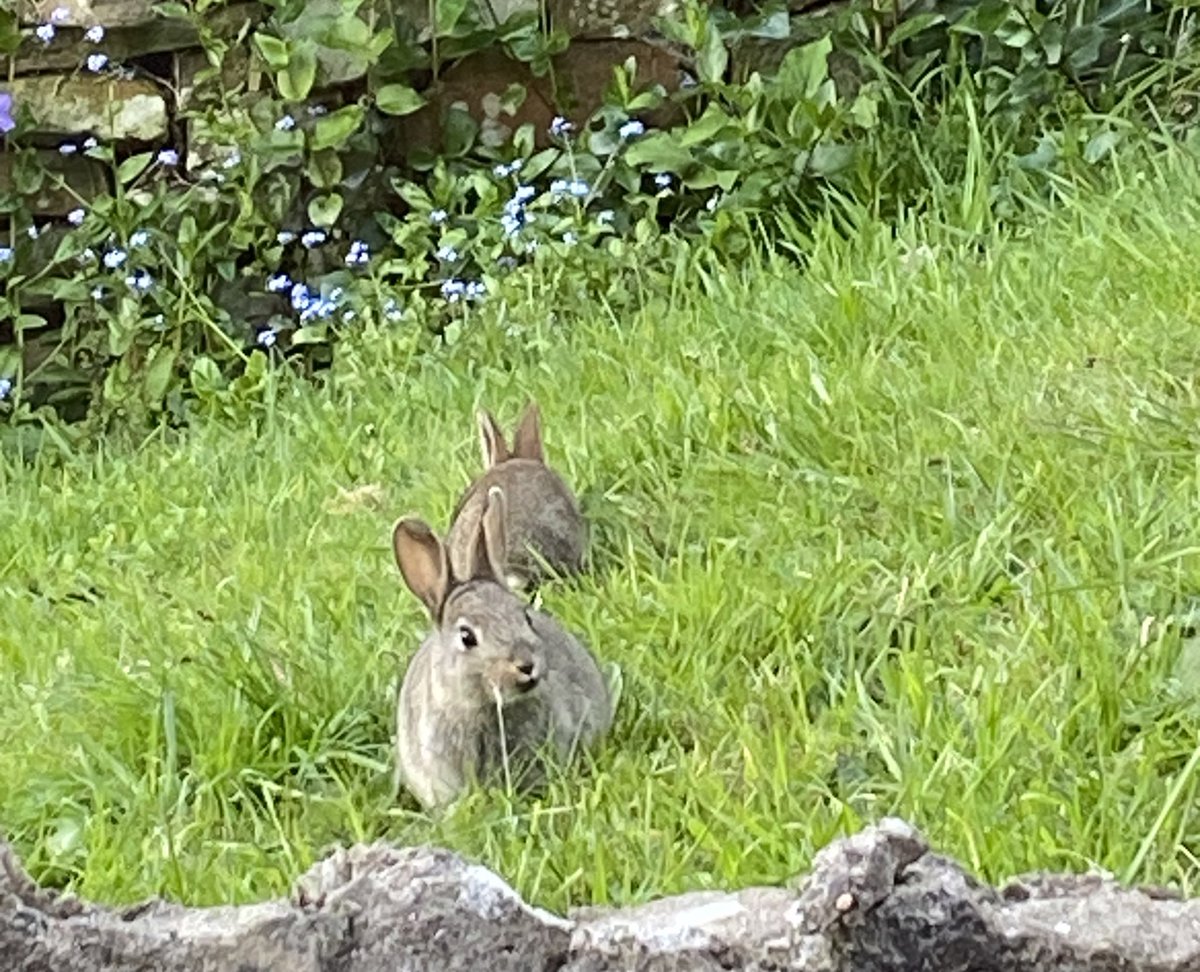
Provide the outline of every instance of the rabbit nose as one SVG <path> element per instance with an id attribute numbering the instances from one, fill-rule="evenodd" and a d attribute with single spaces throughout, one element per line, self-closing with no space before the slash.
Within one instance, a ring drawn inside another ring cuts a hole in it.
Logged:
<path id="1" fill-rule="evenodd" d="M 535 663 L 531 660 L 518 663 L 516 667 L 518 671 L 524 676 L 531 677 L 534 675 L 535 667 Z"/>

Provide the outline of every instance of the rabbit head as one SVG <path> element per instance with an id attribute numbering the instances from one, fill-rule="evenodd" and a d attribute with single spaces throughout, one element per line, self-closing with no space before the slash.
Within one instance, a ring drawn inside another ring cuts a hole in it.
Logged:
<path id="1" fill-rule="evenodd" d="M 435 627 L 436 668 L 443 683 L 454 683 L 453 702 L 462 705 L 493 705 L 497 699 L 506 704 L 534 691 L 545 670 L 539 643 L 527 605 L 507 588 L 505 580 L 505 495 L 499 487 L 492 487 L 487 493 L 484 510 L 466 560 L 454 570 L 445 546 L 426 523 L 413 517 L 399 520 L 392 531 L 395 558 L 406 585 L 424 604 Z"/>
<path id="2" fill-rule="evenodd" d="M 530 401 L 515 430 L 512 448 L 509 448 L 502 430 L 493 415 L 485 409 L 480 409 L 477 414 L 482 454 L 485 469 L 491 469 L 511 459 L 523 459 L 544 463 L 544 452 L 541 429 L 540 410 L 535 402 Z"/>

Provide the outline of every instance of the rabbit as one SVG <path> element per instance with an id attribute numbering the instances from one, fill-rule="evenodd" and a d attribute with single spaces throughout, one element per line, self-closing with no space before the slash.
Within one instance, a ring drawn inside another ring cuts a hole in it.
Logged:
<path id="1" fill-rule="evenodd" d="M 501 488 L 493 485 L 483 496 L 483 509 L 475 524 L 472 546 L 464 548 L 459 564 L 452 565 L 445 546 L 422 519 L 402 517 L 393 528 L 394 557 L 407 587 L 425 606 L 434 626 L 407 667 L 397 696 L 395 793 L 404 784 L 428 811 L 454 801 L 472 782 L 492 779 L 506 769 L 515 790 L 532 790 L 544 782 L 547 756 L 567 760 L 595 742 L 612 727 L 613 707 L 609 687 L 591 653 L 551 617 L 528 606 L 504 581 L 506 498 Z"/>
<path id="2" fill-rule="evenodd" d="M 515 590 L 535 588 L 547 575 L 546 566 L 555 574 L 564 577 L 582 572 L 587 541 L 587 527 L 576 498 L 563 479 L 545 463 L 539 407 L 530 401 L 517 427 L 511 451 L 495 418 L 482 408 L 477 415 L 485 471 L 464 491 L 452 513 L 447 542 L 451 562 L 458 571 L 464 569 L 474 547 L 477 527 L 489 488 L 501 485 L 508 505 L 505 558 L 507 583 Z"/>

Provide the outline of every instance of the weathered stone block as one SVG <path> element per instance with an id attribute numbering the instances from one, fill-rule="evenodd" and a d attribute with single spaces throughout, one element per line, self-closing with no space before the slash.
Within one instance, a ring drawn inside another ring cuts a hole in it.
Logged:
<path id="1" fill-rule="evenodd" d="M 797 890 L 765 887 L 678 895 L 636 907 L 580 909 L 564 919 L 528 905 L 497 875 L 442 849 L 397 849 L 381 843 L 335 851 L 299 879 L 290 898 L 239 907 L 189 908 L 158 901 L 112 911 L 41 889 L 20 869 L 6 845 L 0 840 L 0 953 L 12 969 L 94 972 L 244 969 L 261 972 L 450 972 L 553 970 L 560 972 L 720 972 L 912 972 L 916 970 L 971 970 L 975 972 L 1191 972 L 1200 967 L 1200 902 L 1149 889 L 1129 889 L 1095 875 L 1036 875 L 997 890 L 981 883 L 953 862 L 931 851 L 919 833 L 902 820 L 886 819 L 821 851 Z"/>
<path id="2" fill-rule="evenodd" d="M 18 0 L 17 7 L 19 19 L 25 24 L 38 24 L 50 22 L 52 14 L 58 10 L 65 11 L 65 15 L 54 20 L 55 24 L 61 27 L 75 26 L 88 27 L 98 24 L 108 28 L 148 24 L 159 18 L 154 9 L 154 0 Z"/>
<path id="3" fill-rule="evenodd" d="M 555 116 L 561 114 L 579 125 L 600 106 L 613 69 L 632 56 L 637 62 L 637 87 L 642 88 L 657 84 L 669 91 L 677 90 L 683 77 L 678 59 L 660 47 L 636 40 L 578 41 L 554 60 L 554 75 L 558 85 L 558 101 L 549 77 L 535 77 L 527 64 L 510 59 L 496 49 L 475 53 L 450 67 L 435 86 L 424 93 L 429 102 L 420 110 L 395 122 L 392 150 L 401 156 L 418 147 L 437 147 L 440 143 L 445 114 L 450 105 L 461 104 L 482 127 L 481 139 L 501 143 L 523 124 L 533 123 L 539 146 L 548 144 L 547 130 Z M 501 98 L 510 84 L 523 84 L 528 92 L 523 103 L 510 115 L 501 107 Z M 669 105 L 645 116 L 650 125 L 661 126 L 673 120 L 675 109 Z"/>
<path id="4" fill-rule="evenodd" d="M 79 156 L 65 156 L 53 151 L 37 152 L 37 162 L 49 175 L 38 192 L 26 197 L 26 203 L 34 213 L 52 216 L 62 216 L 84 204 L 110 191 L 108 169 L 96 160 Z M 0 187 L 11 187 L 15 161 L 12 153 L 0 153 Z"/>
<path id="5" fill-rule="evenodd" d="M 148 81 L 78 76 L 35 76 L 16 79 L 8 86 L 15 104 L 25 104 L 36 120 L 36 131 L 51 134 L 74 135 L 85 133 L 104 139 L 117 141 L 129 139 L 148 141 L 162 138 L 166 133 L 168 118 L 166 101 L 156 86 Z"/>
<path id="6" fill-rule="evenodd" d="M 0 56 L 0 70 L 7 74 L 11 60 L 14 74 L 76 69 L 84 64 L 89 55 L 102 52 L 113 62 L 122 62 L 150 54 L 180 50 L 200 46 L 200 36 L 192 24 L 180 19 L 157 17 L 148 23 L 108 29 L 99 45 L 86 40 L 84 27 L 60 28 L 51 44 L 45 44 L 32 34 L 25 37 L 15 57 Z M 234 37 L 247 23 L 256 24 L 266 15 L 260 3 L 240 3 L 216 9 L 206 16 L 206 26 L 221 37 Z"/>

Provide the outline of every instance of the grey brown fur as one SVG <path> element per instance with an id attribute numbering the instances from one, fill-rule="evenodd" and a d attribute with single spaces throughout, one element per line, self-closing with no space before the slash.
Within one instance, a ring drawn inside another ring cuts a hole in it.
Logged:
<path id="1" fill-rule="evenodd" d="M 452 564 L 444 545 L 422 520 L 400 519 L 392 532 L 396 560 L 406 584 L 425 605 L 435 626 L 407 667 L 399 693 L 396 714 L 397 786 L 404 784 L 427 809 L 449 803 L 474 781 L 502 781 L 506 760 L 512 785 L 525 790 L 544 781 L 548 761 L 567 761 L 607 731 L 613 719 L 608 685 L 589 651 L 550 616 L 528 607 L 504 582 L 505 495 L 499 487 L 490 488 L 470 546 L 465 546 L 459 564 Z"/>
<path id="2" fill-rule="evenodd" d="M 547 577 L 539 557 L 554 574 L 566 577 L 583 571 L 587 539 L 587 527 L 575 496 L 562 477 L 545 463 L 539 406 L 529 403 L 515 431 L 511 450 L 495 418 L 485 409 L 477 413 L 484 472 L 467 488 L 453 511 L 447 541 L 451 563 L 457 568 L 464 567 L 489 490 L 496 485 L 503 489 L 507 503 L 506 563 L 509 585 L 518 588 L 534 587 Z"/>

